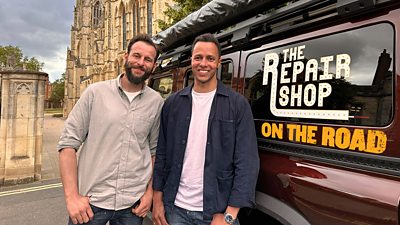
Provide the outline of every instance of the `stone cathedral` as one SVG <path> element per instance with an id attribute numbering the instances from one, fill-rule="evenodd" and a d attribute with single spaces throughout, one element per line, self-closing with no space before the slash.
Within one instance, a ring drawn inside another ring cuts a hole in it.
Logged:
<path id="1" fill-rule="evenodd" d="M 167 4 L 173 6 L 173 0 L 76 0 L 74 11 L 74 20 L 71 29 L 71 44 L 67 51 L 67 57 L 65 79 L 64 117 L 67 116 L 85 88 L 90 84 L 96 82 L 115 78 L 119 74 L 123 72 L 123 56 L 126 51 L 127 43 L 133 36 L 139 33 L 145 33 L 153 35 L 160 31 L 157 20 L 167 20 L 163 13 Z"/>

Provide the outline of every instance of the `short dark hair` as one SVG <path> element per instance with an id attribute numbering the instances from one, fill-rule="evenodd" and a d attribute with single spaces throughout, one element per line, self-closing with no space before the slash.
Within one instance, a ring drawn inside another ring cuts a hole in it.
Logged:
<path id="1" fill-rule="evenodd" d="M 217 46 L 218 50 L 218 53 L 220 57 L 221 55 L 221 47 L 219 42 L 215 37 L 213 34 L 209 33 L 204 33 L 206 34 L 202 34 L 196 37 L 192 44 L 191 49 L 193 53 L 193 51 L 194 47 L 197 42 L 209 42 L 213 43 Z"/>
<path id="2" fill-rule="evenodd" d="M 154 43 L 150 35 L 146 34 L 139 34 L 135 36 L 129 41 L 127 49 L 127 53 L 129 54 L 132 46 L 134 43 L 141 41 L 146 43 L 154 47 L 156 51 L 156 56 L 155 60 L 157 60 L 159 53 L 157 46 Z"/>

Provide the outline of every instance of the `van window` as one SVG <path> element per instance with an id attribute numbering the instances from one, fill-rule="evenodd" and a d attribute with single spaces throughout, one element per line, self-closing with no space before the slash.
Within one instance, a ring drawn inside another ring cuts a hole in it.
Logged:
<path id="1" fill-rule="evenodd" d="M 394 29 L 389 23 L 382 23 L 371 26 L 360 28 L 287 45 L 252 53 L 247 57 L 245 73 L 245 96 L 249 99 L 255 119 L 274 119 L 286 121 L 303 121 L 319 123 L 382 126 L 389 124 L 393 117 L 393 90 L 394 74 L 393 70 L 394 36 Z"/>
<path id="2" fill-rule="evenodd" d="M 225 61 L 221 63 L 220 70 L 220 79 L 227 87 L 231 87 L 233 74 L 233 65 L 232 61 Z"/>
<path id="3" fill-rule="evenodd" d="M 153 79 L 152 88 L 158 92 L 159 92 L 161 96 L 165 99 L 172 93 L 172 88 L 173 82 L 172 75 L 164 77 L 162 77 Z"/>
<path id="4" fill-rule="evenodd" d="M 191 86 L 194 82 L 194 76 L 192 70 L 188 71 L 187 71 L 185 75 L 185 78 L 184 87 Z"/>

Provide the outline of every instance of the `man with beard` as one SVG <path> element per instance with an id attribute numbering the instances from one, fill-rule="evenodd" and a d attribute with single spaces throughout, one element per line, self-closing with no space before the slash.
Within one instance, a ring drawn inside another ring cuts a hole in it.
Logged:
<path id="1" fill-rule="evenodd" d="M 108 222 L 112 225 L 137 225 L 142 224 L 143 218 L 149 210 L 152 202 L 152 192 L 151 176 L 159 129 L 159 119 L 163 101 L 159 94 L 145 85 L 145 81 L 153 71 L 158 54 L 156 48 L 149 35 L 138 35 L 129 42 L 127 52 L 124 57 L 125 61 L 125 73 L 120 75 L 116 79 L 94 83 L 86 89 L 72 110 L 67 119 L 58 144 L 60 169 L 69 219 L 68 224 L 89 224 L 104 225 Z M 76 158 L 79 150 L 79 162 Z"/>

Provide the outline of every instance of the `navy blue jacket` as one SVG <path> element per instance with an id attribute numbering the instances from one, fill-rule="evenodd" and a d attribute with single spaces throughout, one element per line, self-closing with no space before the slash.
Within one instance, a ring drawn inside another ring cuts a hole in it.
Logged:
<path id="1" fill-rule="evenodd" d="M 205 219 L 211 219 L 214 213 L 223 213 L 228 205 L 241 208 L 255 206 L 255 190 L 259 167 L 259 159 L 253 118 L 249 104 L 244 97 L 218 81 L 218 85 L 212 105 L 208 123 L 208 128 L 205 163 L 204 168 L 203 209 Z M 166 101 L 162 109 L 160 131 L 154 168 L 153 185 L 154 190 L 163 192 L 163 200 L 165 205 L 173 206 L 179 185 L 191 117 L 192 103 L 191 91 L 192 87 L 188 87 L 171 95 Z"/>

